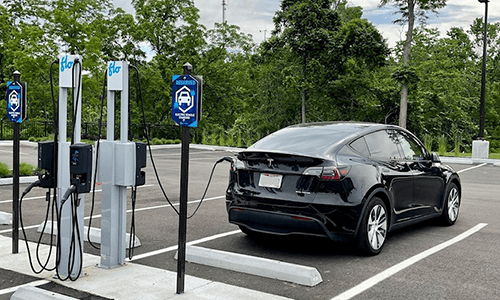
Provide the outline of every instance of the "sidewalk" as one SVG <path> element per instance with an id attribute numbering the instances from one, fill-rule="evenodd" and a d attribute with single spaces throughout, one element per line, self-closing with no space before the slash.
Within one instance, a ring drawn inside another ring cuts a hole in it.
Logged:
<path id="1" fill-rule="evenodd" d="M 289 298 L 274 295 L 239 287 L 186 275 L 185 280 L 185 293 L 176 295 L 177 279 L 177 273 L 165 270 L 128 262 L 123 266 L 111 269 L 104 269 L 97 267 L 101 259 L 97 256 L 84 253 L 82 275 L 76 282 L 68 281 L 62 282 L 55 277 L 55 272 L 46 272 L 36 275 L 31 271 L 24 241 L 20 240 L 18 254 L 11 254 L 11 238 L 0 235 L 0 268 L 7 269 L 19 273 L 38 277 L 80 291 L 112 299 L 135 299 L 139 300 L 174 299 L 178 300 L 189 299 L 195 300 L 208 299 L 227 300 L 231 299 L 252 300 L 285 300 Z M 49 245 L 41 245 L 40 255 L 45 258 L 49 250 Z M 30 242 L 30 247 L 33 257 L 36 244 Z M 52 261 L 50 265 L 55 265 Z"/>

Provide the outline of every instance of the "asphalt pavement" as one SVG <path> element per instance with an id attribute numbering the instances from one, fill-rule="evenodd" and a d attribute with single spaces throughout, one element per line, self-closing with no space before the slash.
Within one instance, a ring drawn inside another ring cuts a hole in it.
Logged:
<path id="1" fill-rule="evenodd" d="M 19 254 L 11 254 L 11 225 L 0 225 L 0 300 L 8 299 L 22 286 L 32 284 L 43 290 L 80 299 L 337 299 L 500 299 L 500 264 L 499 255 L 500 239 L 499 198 L 500 162 L 496 160 L 478 160 L 442 157 L 442 162 L 450 164 L 461 174 L 463 188 L 462 205 L 459 219 L 453 227 L 441 227 L 430 221 L 393 232 L 389 236 L 383 252 L 375 257 L 360 257 L 354 254 L 350 246 L 322 239 L 302 237 L 268 238 L 251 238 L 240 232 L 236 226 L 228 223 L 225 211 L 224 191 L 227 184 L 228 165 L 217 166 L 205 201 L 195 216 L 188 221 L 188 243 L 210 250 L 262 258 L 315 268 L 321 273 L 322 283 L 312 286 L 196 263 L 187 263 L 185 292 L 180 295 L 176 294 L 177 279 L 175 254 L 177 247 L 178 215 L 166 202 L 148 158 L 146 185 L 139 188 L 136 220 L 137 234 L 143 244 L 135 250 L 134 258 L 123 266 L 109 270 L 98 267 L 100 252 L 85 243 L 85 251 L 83 276 L 75 282 L 55 279 L 53 271 L 35 275 L 30 268 L 27 253 L 22 239 Z M 190 157 L 189 198 L 189 212 L 193 213 L 204 191 L 213 164 L 217 159 L 239 149 L 192 145 Z M 174 206 L 178 208 L 180 155 L 179 145 L 152 147 L 162 184 Z M 34 189 L 22 206 L 31 250 L 35 251 L 38 234 L 35 229 L 43 222 L 45 210 L 44 190 Z M 12 185 L 0 185 L 0 211 L 11 212 Z M 36 143 L 23 142 L 21 146 L 21 160 L 36 165 Z M 100 228 L 100 192 L 97 191 L 92 227 Z M 0 143 L 0 162 L 10 159 L 9 146 Z M 92 199 L 89 194 L 85 199 L 86 226 L 88 225 Z M 45 234 L 39 252 L 43 258 L 49 251 Z"/>

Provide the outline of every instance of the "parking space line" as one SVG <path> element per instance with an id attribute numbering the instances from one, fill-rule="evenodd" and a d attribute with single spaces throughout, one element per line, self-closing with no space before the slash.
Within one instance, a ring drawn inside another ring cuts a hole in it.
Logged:
<path id="1" fill-rule="evenodd" d="M 39 281 L 34 281 L 29 283 L 13 287 L 0 290 L 0 295 L 8 294 L 11 293 L 16 292 L 19 288 L 27 286 L 34 286 L 34 287 L 49 283 L 51 281 L 43 280 L 37 280 Z"/>
<path id="2" fill-rule="evenodd" d="M 471 167 L 461 170 L 457 171 L 457 173 L 460 173 L 474 169 L 487 165 L 487 163 L 485 163 L 475 166 Z"/>
<path id="3" fill-rule="evenodd" d="M 135 212 L 150 210 L 168 207 L 170 207 L 170 204 L 162 204 L 164 205 L 152 206 L 153 207 L 136 208 Z M 225 196 L 217 196 L 215 197 L 207 198 L 202 201 L 210 201 L 225 198 Z M 39 224 L 38 225 L 24 226 L 25 230 L 27 229 L 38 228 Z M 4 233 L 8 233 L 12 231 L 12 228 L 0 231 L 0 234 Z M 189 200 L 188 204 L 192 204 L 197 203 L 201 201 L 201 199 L 190 201 Z M 93 215 L 92 218 L 100 218 L 103 216 L 99 214 L 100 215 Z M 90 216 L 88 216 L 83 218 L 86 220 L 90 219 Z M 180 203 L 174 203 L 171 205 L 176 206 L 180 205 L 178 204 Z M 133 211 L 131 210 L 127 210 L 127 213 L 131 213 Z"/>
<path id="4" fill-rule="evenodd" d="M 477 232 L 487 225 L 486 223 L 479 223 L 479 224 L 459 235 L 449 240 L 405 260 L 366 280 L 354 287 L 331 299 L 332 300 L 348 300 L 374 286 L 380 282 L 386 279 L 423 259 L 444 249 L 468 237 Z"/>
<path id="5" fill-rule="evenodd" d="M 23 201 L 34 200 L 40 199 L 44 199 L 47 197 L 45 196 L 34 196 L 36 197 L 23 198 Z M 8 200 L 4 200 L 0 201 L 0 204 L 9 203 L 10 203 L 14 200 L 10 199 Z M 148 184 L 146 185 L 138 186 L 138 188 L 142 188 L 155 186 L 152 184 Z M 95 190 L 95 192 L 102 192 L 102 189 L 98 189 L 100 190 Z M 127 189 L 130 189 L 130 187 L 127 187 Z M 92 189 L 91 191 L 88 193 L 92 193 Z"/>
<path id="6" fill-rule="evenodd" d="M 177 250 L 178 248 L 178 244 L 173 246 L 146 253 L 138 255 L 136 255 L 130 260 L 127 257 L 127 261 L 133 261 L 140 259 L 149 257 L 168 252 Z M 227 232 L 207 237 L 186 243 L 186 245 L 194 245 L 208 241 L 224 237 L 238 233 L 242 233 L 241 232 L 240 230 L 236 230 L 228 232 Z"/>

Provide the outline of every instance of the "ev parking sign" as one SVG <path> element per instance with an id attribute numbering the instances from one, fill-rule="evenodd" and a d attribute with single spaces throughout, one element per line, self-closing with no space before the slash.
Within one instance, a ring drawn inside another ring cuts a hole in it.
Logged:
<path id="1" fill-rule="evenodd" d="M 178 125 L 188 127 L 198 127 L 198 122 L 201 118 L 202 83 L 202 78 L 191 75 L 173 75 L 172 80 L 173 84 L 172 91 L 172 118 Z"/>
<path id="2" fill-rule="evenodd" d="M 25 88 L 22 83 L 16 81 L 10 82 L 9 80 L 7 90 L 7 114 L 10 121 L 17 123 L 22 123 L 23 119 L 25 119 L 26 115 L 25 97 L 24 92 L 25 94 Z"/>

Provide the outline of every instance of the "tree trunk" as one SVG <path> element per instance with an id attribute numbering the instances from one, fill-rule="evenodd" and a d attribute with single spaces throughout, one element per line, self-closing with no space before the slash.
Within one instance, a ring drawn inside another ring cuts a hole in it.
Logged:
<path id="1" fill-rule="evenodd" d="M 305 123 L 306 122 L 305 117 L 305 107 L 306 95 L 306 91 L 305 86 L 302 91 L 302 104 L 301 113 L 302 119 L 302 123 Z"/>
<path id="2" fill-rule="evenodd" d="M 415 4 L 416 0 L 408 0 L 408 28 L 403 56 L 403 65 L 408 66 L 411 45 L 414 25 L 414 14 Z M 408 83 L 404 82 L 402 87 L 401 94 L 400 105 L 400 109 L 399 126 L 406 128 L 407 122 L 407 113 L 408 103 L 407 99 L 408 95 Z"/>
<path id="3" fill-rule="evenodd" d="M 306 123 L 306 112 L 305 107 L 307 92 L 307 87 L 305 86 L 303 86 L 302 91 L 302 97 L 301 114 L 302 124 Z M 307 65 L 307 58 L 305 54 L 304 53 L 303 60 L 303 81 L 304 85 L 306 85 L 306 81 Z"/>

